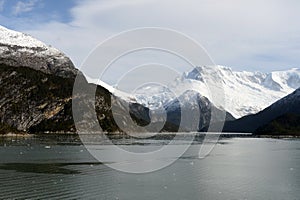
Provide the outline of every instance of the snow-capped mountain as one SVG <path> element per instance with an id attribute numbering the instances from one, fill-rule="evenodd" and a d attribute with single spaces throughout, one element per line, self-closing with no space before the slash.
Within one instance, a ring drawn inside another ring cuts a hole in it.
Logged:
<path id="1" fill-rule="evenodd" d="M 222 80 L 225 97 L 224 109 L 229 112 L 236 118 L 239 118 L 243 116 L 259 112 L 281 98 L 291 93 L 300 86 L 300 69 L 295 68 L 284 71 L 277 71 L 269 73 L 255 72 L 241 72 L 233 71 L 231 68 L 222 66 L 212 66 L 210 67 L 199 67 L 189 72 L 185 73 L 174 81 L 175 84 L 170 86 L 169 89 L 161 87 L 145 87 L 138 90 L 136 94 L 136 98 L 138 102 L 149 107 L 151 109 L 157 109 L 162 107 L 172 101 L 176 96 L 169 91 L 179 90 L 181 91 L 192 90 L 197 91 L 202 95 L 206 97 L 213 102 L 210 96 L 210 92 L 206 84 L 208 79 L 212 79 L 214 76 L 218 77 Z M 186 97 L 186 102 L 190 99 Z"/>
<path id="2" fill-rule="evenodd" d="M 92 116 L 95 110 L 98 121 L 103 131 L 108 132 L 121 132 L 125 130 L 117 124 L 115 119 L 126 125 L 126 131 L 135 131 L 136 124 L 142 127 L 149 123 L 149 109 L 144 107 L 139 104 L 125 101 L 116 97 L 114 88 L 102 82 L 96 81 L 101 85 L 89 84 L 81 72 L 74 68 L 71 60 L 55 48 L 50 47 L 28 35 L 0 27 L 0 89 L 1 93 L 0 100 L 0 134 L 13 133 L 74 133 L 82 128 L 85 129 L 94 127 L 94 120 L 87 120 L 81 116 Z M 80 85 L 77 90 L 73 91 L 75 76 Z M 80 109 L 80 116 L 75 117 L 73 106 Z M 96 91 L 95 98 L 91 99 L 87 91 Z M 129 112 L 132 119 L 127 117 Z M 78 126 L 75 127 L 75 119 Z M 114 116 L 112 105 L 114 105 Z M 125 94 L 116 94 L 121 96 Z"/>
<path id="3" fill-rule="evenodd" d="M 251 115 L 246 116 L 234 121 L 226 122 L 223 131 L 226 132 L 252 132 L 252 133 L 265 126 L 273 120 L 279 117 L 283 117 L 286 121 L 282 123 L 289 123 L 289 119 L 288 115 L 300 116 L 300 88 L 283 98 L 277 101 L 270 106 L 266 108 L 258 113 Z M 283 131 L 280 132 L 280 127 L 275 128 L 282 134 L 288 134 Z M 267 134 L 272 134 L 272 132 L 268 132 Z M 296 134 L 299 134 L 298 130 Z M 288 127 L 291 128 L 293 127 Z"/>
<path id="4" fill-rule="evenodd" d="M 55 74 L 64 77 L 68 77 L 76 75 L 77 71 L 72 63 L 68 57 L 58 50 L 50 46 L 45 45 L 44 43 L 26 34 L 8 29 L 0 25 L 0 63 L 5 64 L 11 66 L 27 67 L 47 73 Z"/>
<path id="5" fill-rule="evenodd" d="M 292 93 L 277 101 L 270 106 L 269 105 L 269 109 L 274 111 L 275 110 L 279 108 L 285 112 L 292 113 L 300 114 L 300 87 Z"/>
<path id="6" fill-rule="evenodd" d="M 219 122 L 224 120 L 227 121 L 231 121 L 235 119 L 231 114 L 225 111 L 214 106 L 214 104 L 205 97 L 197 92 L 188 90 L 181 95 L 176 99 L 166 104 L 165 107 L 167 114 L 167 122 L 177 125 L 179 125 L 183 119 L 183 121 L 181 125 L 181 129 L 185 131 L 191 131 L 200 130 L 204 127 L 208 126 L 210 123 L 214 123 Z M 185 102 L 182 105 L 181 102 Z M 199 124 L 195 124 L 196 121 Z M 211 113 L 214 112 L 214 115 Z M 193 99 L 193 101 L 190 100 Z"/>

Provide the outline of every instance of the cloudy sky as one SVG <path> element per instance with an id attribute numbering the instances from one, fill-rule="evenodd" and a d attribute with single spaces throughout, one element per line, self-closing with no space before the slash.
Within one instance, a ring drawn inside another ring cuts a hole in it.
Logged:
<path id="1" fill-rule="evenodd" d="M 254 0 L 248 1 L 222 0 L 188 0 L 184 1 L 164 0 L 22 0 L 0 0 L 0 24 L 12 29 L 25 32 L 65 52 L 74 62 L 79 67 L 83 60 L 95 46 L 106 38 L 125 30 L 140 27 L 163 27 L 177 30 L 193 38 L 203 45 L 213 59 L 217 64 L 229 66 L 236 70 L 259 71 L 271 71 L 299 67 L 300 63 L 300 1 L 296 0 Z"/>

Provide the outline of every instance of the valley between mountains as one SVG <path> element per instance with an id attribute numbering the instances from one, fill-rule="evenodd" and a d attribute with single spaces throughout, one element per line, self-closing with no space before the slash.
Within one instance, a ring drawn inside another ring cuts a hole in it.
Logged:
<path id="1" fill-rule="evenodd" d="M 152 132 L 201 131 L 207 131 L 210 124 L 224 123 L 225 118 L 224 132 L 247 132 L 259 135 L 300 135 L 300 68 L 293 68 L 289 70 L 266 73 L 258 72 L 237 72 L 228 67 L 222 66 L 199 66 L 194 70 L 184 73 L 174 81 L 173 88 L 180 87 L 185 89 L 179 97 L 174 97 L 164 88 L 158 86 L 140 88 L 134 95 L 125 94 L 105 84 L 95 85 L 79 71 L 65 54 L 54 48 L 46 45 L 38 40 L 28 35 L 0 26 L 0 89 L 1 93 L 0 106 L 0 134 L 15 133 L 28 133 L 32 134 L 47 133 L 76 133 L 76 128 L 74 122 L 89 127 L 91 131 L 95 124 L 79 119 L 74 119 L 72 112 L 72 97 L 96 110 L 97 119 L 103 131 L 111 133 L 119 133 L 123 132 L 114 119 L 112 104 L 117 107 L 115 111 L 120 118 L 121 123 L 128 125 L 132 119 L 136 124 L 127 126 L 127 130 Z M 222 79 L 225 98 L 224 107 L 215 106 L 205 86 L 206 81 L 216 75 Z M 91 105 L 84 93 L 73 95 L 73 87 L 76 76 L 81 81 L 83 90 L 89 91 L 96 87 L 95 105 Z M 199 115 L 190 115 L 191 124 L 180 127 L 182 109 L 192 113 L 200 111 Z M 162 123 L 161 109 L 165 109 L 166 117 L 164 125 L 159 129 L 147 126 L 150 122 L 158 124 Z M 213 109 L 217 115 L 213 117 L 211 115 Z M 136 129 L 135 126 L 146 127 L 143 129 Z M 86 116 L 92 113 L 81 113 Z M 130 120 L 126 115 L 130 112 Z M 193 121 L 199 122 L 194 126 Z"/>

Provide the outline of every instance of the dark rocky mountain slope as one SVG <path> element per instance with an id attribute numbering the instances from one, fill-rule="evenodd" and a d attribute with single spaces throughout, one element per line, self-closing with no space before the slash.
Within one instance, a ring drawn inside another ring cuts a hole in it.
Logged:
<path id="1" fill-rule="evenodd" d="M 205 97 L 197 92 L 190 90 L 192 91 L 187 91 L 180 96 L 176 99 L 170 102 L 166 105 L 167 117 L 167 122 L 165 127 L 166 131 L 171 124 L 174 127 L 179 127 L 181 120 L 186 119 L 187 122 L 182 125 L 185 127 L 180 127 L 186 131 L 196 131 L 208 126 L 212 120 L 213 124 L 214 123 L 225 120 L 227 121 L 231 121 L 235 119 L 231 114 L 225 111 L 218 108 Z M 187 102 L 183 100 L 188 98 L 196 100 L 193 102 Z M 182 116 L 182 111 L 185 110 L 187 116 Z M 212 111 L 216 112 L 215 116 L 212 116 Z M 198 125 L 193 123 L 199 121 Z M 182 106 L 180 102 L 184 102 Z"/>
<path id="2" fill-rule="evenodd" d="M 44 133 L 64 133 L 68 132 L 75 133 L 77 128 L 74 124 L 74 120 L 82 127 L 88 127 L 91 131 L 99 123 L 104 131 L 109 132 L 131 131 L 138 132 L 148 131 L 152 132 L 165 131 L 196 131 L 201 128 L 208 125 L 211 121 L 216 122 L 222 120 L 222 116 L 225 112 L 217 108 L 206 98 L 198 94 L 193 94 L 190 90 L 179 98 L 185 99 L 192 96 L 197 102 L 193 105 L 188 102 L 183 105 L 178 104 L 178 99 L 171 102 L 165 107 L 167 114 L 166 123 L 160 127 L 162 117 L 159 112 L 151 113 L 149 109 L 133 100 L 126 99 L 114 95 L 108 90 L 100 85 L 89 84 L 81 73 L 74 66 L 70 59 L 60 51 L 43 43 L 28 35 L 7 29 L 0 25 L 0 91 L 1 95 L 0 102 L 0 133 L 15 132 Z M 77 102 L 78 107 L 84 109 L 78 114 L 90 117 L 96 111 L 97 122 L 91 120 L 86 122 L 86 118 L 78 116 L 73 119 L 74 102 Z M 73 95 L 73 87 L 76 79 L 80 80 L 82 91 Z M 179 129 L 182 118 L 188 119 L 184 126 Z M 230 120 L 234 119 L 228 112 L 225 119 Z M 150 122 L 150 114 L 155 126 L 147 126 Z M 212 110 L 220 114 L 213 117 L 210 115 Z M 184 109 L 188 116 L 180 116 Z M 94 92 L 96 95 L 91 98 L 90 94 Z M 200 121 L 195 125 L 194 121 Z M 136 125 L 141 125 L 136 129 Z"/>
<path id="3" fill-rule="evenodd" d="M 0 89 L 1 93 L 0 106 L 0 120 L 2 128 L 1 132 L 16 130 L 32 133 L 63 132 L 75 132 L 74 120 L 72 114 L 72 95 L 74 78 L 68 78 L 46 73 L 26 67 L 15 67 L 2 64 L 0 66 Z M 101 86 L 97 86 L 96 98 L 95 103 L 99 121 L 103 130 L 111 132 L 120 131 L 113 119 L 111 111 L 111 102 L 112 94 Z M 133 104 L 134 109 L 131 113 L 134 117 L 136 112 L 138 117 L 134 118 L 137 123 L 147 123 L 148 111 L 147 109 L 138 104 Z M 126 107 L 120 104 L 118 111 L 121 117 L 127 112 Z M 91 87 L 93 85 L 87 83 L 84 77 L 82 77 L 84 84 Z M 77 97 L 82 99 L 85 97 Z"/>
<path id="4" fill-rule="evenodd" d="M 258 128 L 255 132 L 256 135 L 284 135 L 282 134 L 289 135 L 295 135 L 300 136 L 300 115 L 298 114 L 292 114 L 288 113 L 288 114 L 281 115 L 265 125 L 262 126 Z"/>
<path id="5" fill-rule="evenodd" d="M 296 116 L 300 115 L 300 87 L 297 90 L 276 102 L 270 106 L 260 112 L 256 114 L 246 116 L 231 122 L 226 122 L 222 132 L 236 132 L 265 133 L 269 130 L 270 132 L 267 134 L 274 134 L 272 133 L 278 134 L 279 129 L 277 130 L 273 129 L 276 123 L 283 128 L 281 134 L 289 134 L 283 130 L 290 129 L 294 131 L 297 129 L 297 132 L 300 132 L 296 127 L 299 127 L 295 122 L 299 118 Z M 284 119 L 285 117 L 287 121 L 285 123 Z M 286 127 L 289 125 L 294 127 Z"/>

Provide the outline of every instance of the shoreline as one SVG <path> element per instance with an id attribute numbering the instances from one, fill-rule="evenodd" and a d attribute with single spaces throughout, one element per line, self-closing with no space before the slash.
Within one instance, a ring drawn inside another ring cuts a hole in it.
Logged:
<path id="1" fill-rule="evenodd" d="M 192 135 L 196 133 L 195 137 L 213 136 L 217 136 L 220 138 L 262 138 L 283 139 L 291 139 L 300 138 L 300 135 L 257 135 L 250 133 L 209 133 L 199 132 L 181 133 L 177 133 L 168 132 L 164 133 L 160 133 L 148 138 L 157 137 L 173 137 L 176 135 L 183 135 L 181 136 L 188 135 Z M 11 133 L 0 134 L 0 138 L 18 137 L 19 138 L 40 137 L 61 137 L 70 136 L 77 137 L 81 137 L 76 133 L 72 132 L 68 133 L 69 132 L 57 133 L 40 133 L 36 134 L 26 133 L 15 133 L 9 132 Z M 116 137 L 120 136 L 125 137 L 130 137 L 132 136 L 122 133 L 110 133 L 106 136 Z M 88 135 L 98 135 L 96 134 L 85 134 Z"/>

